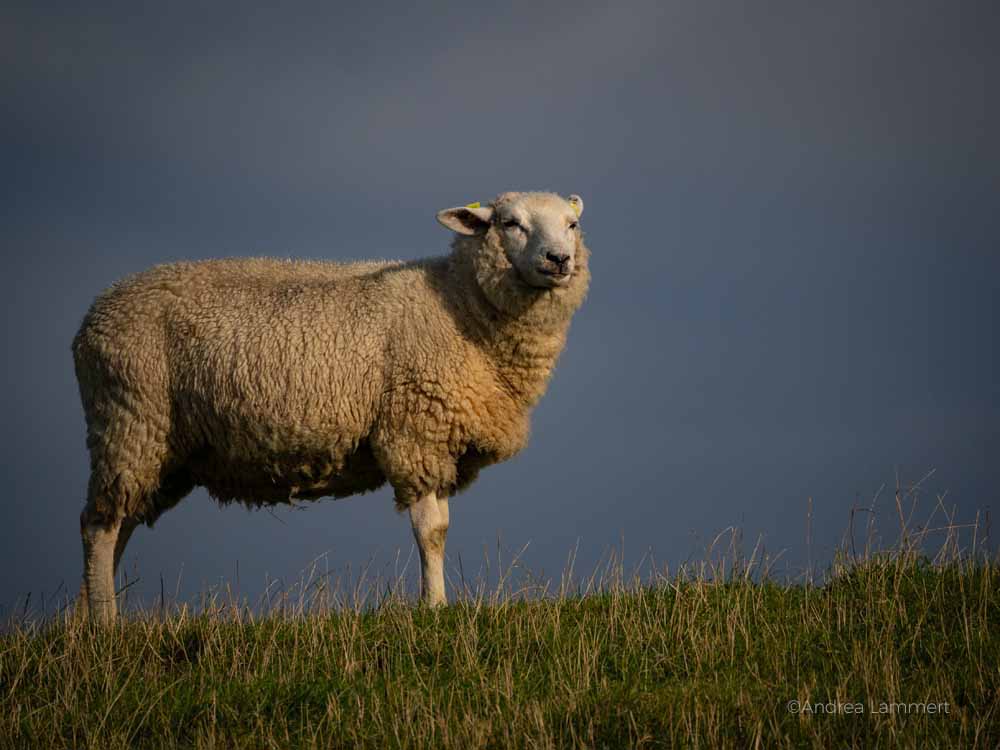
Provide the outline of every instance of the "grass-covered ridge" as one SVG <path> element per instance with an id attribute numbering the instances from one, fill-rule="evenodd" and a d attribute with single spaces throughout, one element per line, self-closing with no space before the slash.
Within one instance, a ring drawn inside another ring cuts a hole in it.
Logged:
<path id="1" fill-rule="evenodd" d="M 783 585 L 736 570 L 724 576 L 672 576 L 632 586 L 616 581 L 587 596 L 556 596 L 530 601 L 479 594 L 437 612 L 416 608 L 393 596 L 373 608 L 311 613 L 278 609 L 262 616 L 237 607 L 132 616 L 114 628 L 99 631 L 65 616 L 42 626 L 16 626 L 0 637 L 0 745 L 19 747 L 610 747 L 900 747 L 995 747 L 1000 741 L 1000 592 L 995 562 L 984 558 L 935 564 L 914 555 L 886 555 L 843 568 L 823 586 Z M 805 715 L 788 712 L 788 701 L 831 705 L 836 713 Z M 947 713 L 908 708 L 873 715 L 881 704 L 947 704 Z M 846 703 L 863 703 L 864 714 L 847 714 Z"/>
<path id="2" fill-rule="evenodd" d="M 282 596 L 252 609 L 236 597 L 212 596 L 196 607 L 160 605 L 149 611 L 134 610 L 110 628 L 96 628 L 65 611 L 53 617 L 12 620 L 0 633 L 0 748 L 262 747 L 395 748 L 704 747 L 873 748 L 1000 747 L 1000 575 L 987 524 L 955 525 L 953 512 L 942 523 L 912 524 L 916 490 L 894 496 L 899 538 L 888 550 L 877 549 L 873 500 L 859 547 L 852 518 L 843 549 L 825 575 L 804 574 L 798 582 L 774 579 L 759 547 L 745 558 L 735 529 L 726 554 L 716 555 L 717 537 L 703 561 L 671 574 L 648 563 L 642 575 L 628 576 L 613 557 L 588 579 L 577 579 L 569 569 L 560 582 L 515 584 L 516 558 L 493 587 L 467 585 L 459 569 L 457 603 L 435 611 L 413 605 L 400 577 L 374 583 L 365 577 L 341 588 L 324 575 L 304 581 L 296 597 Z"/>

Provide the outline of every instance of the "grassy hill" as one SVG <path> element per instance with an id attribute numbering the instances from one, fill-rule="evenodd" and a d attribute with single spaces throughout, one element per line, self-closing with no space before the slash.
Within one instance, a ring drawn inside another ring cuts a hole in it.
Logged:
<path id="1" fill-rule="evenodd" d="M 0 638 L 0 747 L 229 747 L 423 747 L 427 748 L 664 747 L 997 747 L 1000 743 L 1000 584 L 995 560 L 957 555 L 933 562 L 912 552 L 840 561 L 822 585 L 778 583 L 748 564 L 701 566 L 697 571 L 625 582 L 617 575 L 592 584 L 590 592 L 524 598 L 507 591 L 469 593 L 450 608 L 429 612 L 391 594 L 374 606 L 278 606 L 263 614 L 232 604 L 132 614 L 112 629 L 98 630 L 65 615 L 41 624 L 13 624 Z"/>

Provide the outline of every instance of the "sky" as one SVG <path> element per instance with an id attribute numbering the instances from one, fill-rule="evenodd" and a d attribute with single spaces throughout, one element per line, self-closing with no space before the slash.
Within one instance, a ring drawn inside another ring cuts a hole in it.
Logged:
<path id="1" fill-rule="evenodd" d="M 716 534 L 736 526 L 749 549 L 759 540 L 789 576 L 828 565 L 849 526 L 852 506 L 871 505 L 887 543 L 899 530 L 892 488 L 923 479 L 913 523 L 929 519 L 940 497 L 958 523 L 997 514 L 1000 442 L 1000 375 L 995 332 L 1000 313 L 1000 15 L 985 2 L 625 2 L 621 3 L 262 4 L 6 3 L 0 13 L 0 122 L 5 380 L 0 427 L 0 613 L 76 592 L 82 565 L 78 520 L 88 477 L 85 431 L 69 346 L 94 295 L 126 274 L 172 260 L 251 255 L 329 259 L 415 258 L 447 252 L 449 234 L 433 220 L 437 210 L 519 189 L 581 194 L 593 279 L 522 455 L 489 470 L 452 504 L 447 569 L 470 577 L 499 553 L 506 564 L 515 552 L 530 575 L 558 577 L 573 551 L 582 574 L 615 548 L 633 565 L 646 555 L 670 567 L 702 559 Z M 218 507 L 201 489 L 132 539 L 123 560 L 135 601 L 151 601 L 162 584 L 183 600 L 228 583 L 250 598 L 294 584 L 315 561 L 336 576 L 370 568 L 417 579 L 412 534 L 387 490 L 270 513 Z"/>

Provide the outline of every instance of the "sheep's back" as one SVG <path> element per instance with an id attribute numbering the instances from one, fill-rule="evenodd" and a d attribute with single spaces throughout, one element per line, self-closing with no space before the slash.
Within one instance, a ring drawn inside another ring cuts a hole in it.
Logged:
<path id="1" fill-rule="evenodd" d="M 282 476 L 296 478 L 341 472 L 366 451 L 365 438 L 371 426 L 382 385 L 387 310 L 382 303 L 385 271 L 398 270 L 401 264 L 387 262 L 346 264 L 249 259 L 176 264 L 158 267 L 118 283 L 95 301 L 74 344 L 78 373 L 89 423 L 122 411 L 107 408 L 107 403 L 126 404 L 128 420 L 157 422 L 157 432 L 167 434 L 175 463 L 195 462 L 197 483 L 216 488 L 219 496 L 231 495 L 252 501 L 262 494 L 253 487 L 280 484 Z M 366 460 L 359 467 L 365 486 L 375 481 Z M 262 467 L 268 476 L 249 477 L 246 467 Z M 245 476 L 248 487 L 232 487 L 236 476 Z"/>
<path id="2" fill-rule="evenodd" d="M 241 434 L 259 443 L 258 449 L 317 448 L 360 439 L 368 430 L 380 391 L 386 324 L 380 299 L 379 265 L 339 266 L 332 264 L 254 261 L 230 274 L 205 274 L 175 302 L 164 321 L 171 375 L 171 392 L 180 412 L 191 412 L 203 420 L 199 428 Z M 235 445 L 231 448 L 240 452 L 254 447 Z"/>

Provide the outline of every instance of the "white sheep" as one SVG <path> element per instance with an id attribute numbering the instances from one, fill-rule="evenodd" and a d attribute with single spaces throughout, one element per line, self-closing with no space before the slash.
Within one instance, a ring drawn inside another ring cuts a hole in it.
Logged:
<path id="1" fill-rule="evenodd" d="M 398 509 L 408 509 L 422 561 L 422 597 L 432 605 L 446 602 L 442 560 L 449 521 L 448 497 L 471 483 L 481 468 L 511 457 L 527 443 L 530 411 L 542 395 L 566 339 L 571 316 L 584 299 L 589 283 L 588 255 L 579 224 L 583 201 L 547 193 L 503 193 L 490 205 L 450 208 L 437 213 L 439 222 L 457 233 L 449 255 L 410 262 L 335 263 L 236 259 L 162 265 L 117 283 L 94 301 L 72 346 L 86 419 L 91 472 L 86 506 L 80 518 L 86 560 L 80 607 L 101 622 L 115 618 L 114 572 L 129 536 L 139 522 L 151 523 L 200 484 L 221 502 L 237 501 L 253 506 L 366 492 L 390 482 Z"/>

